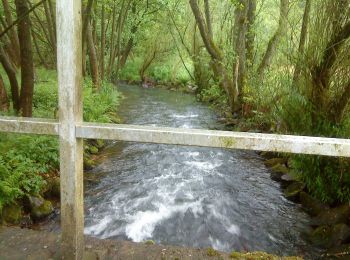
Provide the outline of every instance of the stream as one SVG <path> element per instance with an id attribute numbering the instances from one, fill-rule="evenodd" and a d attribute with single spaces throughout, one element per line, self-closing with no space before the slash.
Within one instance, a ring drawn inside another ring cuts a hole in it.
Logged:
<path id="1" fill-rule="evenodd" d="M 271 180 L 269 170 L 264 166 L 262 158 L 252 151 L 247 151 L 165 145 L 118 142 L 113 142 L 104 152 L 108 157 L 91 172 L 102 176 L 97 184 L 87 186 L 85 202 L 85 233 L 100 238 L 131 240 L 137 242 L 152 240 L 157 243 L 193 247 L 209 247 L 224 251 L 261 251 L 281 255 L 302 255 L 308 258 L 318 252 L 302 238 L 302 233 L 308 229 L 310 217 L 301 210 L 300 206 L 285 199 L 278 183 Z M 120 85 L 119 89 L 126 98 L 122 100 L 118 113 L 126 123 L 140 125 L 211 129 L 224 129 L 217 121 L 215 112 L 197 101 L 194 96 L 182 93 L 159 89 L 146 89 L 136 86 Z"/>

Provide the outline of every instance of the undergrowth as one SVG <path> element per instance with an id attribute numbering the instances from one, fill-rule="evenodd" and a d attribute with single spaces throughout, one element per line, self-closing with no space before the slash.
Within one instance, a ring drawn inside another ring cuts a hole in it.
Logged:
<path id="1" fill-rule="evenodd" d="M 39 194 L 45 183 L 45 175 L 51 171 L 58 172 L 59 164 L 58 141 L 56 137 L 27 135 L 19 135 L 15 134 L 1 133 L 0 136 L 0 212 L 4 205 L 12 203 L 16 200 L 28 194 Z M 91 80 L 87 79 L 84 83 L 84 88 L 83 92 L 84 100 L 84 108 L 83 115 L 85 121 L 106 123 L 117 122 L 116 111 L 121 97 L 119 93 L 113 85 L 105 82 L 101 86 L 98 92 L 92 86 Z M 33 116 L 41 118 L 58 118 L 58 104 L 57 75 L 55 71 L 41 69 L 37 69 L 36 74 L 35 91 L 33 99 Z M 11 111 L 6 115 L 14 115 Z"/>

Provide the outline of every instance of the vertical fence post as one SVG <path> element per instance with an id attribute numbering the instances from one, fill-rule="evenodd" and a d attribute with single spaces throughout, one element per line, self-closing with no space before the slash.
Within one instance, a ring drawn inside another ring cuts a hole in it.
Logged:
<path id="1" fill-rule="evenodd" d="M 60 139 L 60 165 L 61 187 L 61 217 L 62 239 L 62 252 L 64 259 L 82 259 L 84 247 L 83 228 L 84 224 L 83 205 L 83 146 L 82 139 L 76 139 L 76 124 L 82 122 L 82 55 L 81 44 L 82 38 L 81 0 L 56 0 L 57 18 L 57 64 L 59 91 L 60 127 L 59 131 Z"/>

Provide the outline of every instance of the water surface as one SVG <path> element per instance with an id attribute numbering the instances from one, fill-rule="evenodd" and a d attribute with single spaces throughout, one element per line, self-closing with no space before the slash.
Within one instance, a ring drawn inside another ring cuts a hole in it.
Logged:
<path id="1" fill-rule="evenodd" d="M 138 242 L 152 239 L 157 243 L 195 247 L 210 247 L 225 251 L 255 251 L 260 250 L 282 255 L 302 255 L 316 251 L 302 239 L 301 233 L 308 228 L 309 218 L 297 205 L 288 201 L 283 197 L 279 184 L 271 180 L 269 171 L 264 165 L 262 160 L 255 152 L 166 145 L 115 142 L 104 152 L 109 154 L 107 159 L 93 170 L 93 173 L 104 173 L 101 182 L 88 188 L 85 201 L 86 233 L 101 238 L 126 239 Z M 215 113 L 206 106 L 197 102 L 193 96 L 186 94 L 157 89 L 143 89 L 138 86 L 124 86 L 118 87 L 125 97 L 119 109 L 119 113 L 126 123 L 144 125 L 191 128 L 220 129 Z"/>

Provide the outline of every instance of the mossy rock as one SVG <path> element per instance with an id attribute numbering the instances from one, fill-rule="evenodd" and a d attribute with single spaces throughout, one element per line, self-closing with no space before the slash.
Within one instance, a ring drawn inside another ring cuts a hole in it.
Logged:
<path id="1" fill-rule="evenodd" d="M 340 245 L 350 237 L 350 227 L 344 224 L 336 224 L 338 225 L 330 226 L 320 226 L 315 229 L 311 233 L 308 237 L 309 241 L 316 246 L 319 246 L 325 248 L 331 248 Z"/>
<path id="2" fill-rule="evenodd" d="M 89 152 L 92 154 L 96 154 L 100 151 L 99 150 L 96 146 L 90 145 L 89 148 Z"/>
<path id="3" fill-rule="evenodd" d="M 299 193 L 299 200 L 301 203 L 305 211 L 312 216 L 316 216 L 320 214 L 322 212 L 328 210 L 328 207 L 320 201 L 316 199 L 310 195 L 303 191 Z"/>
<path id="4" fill-rule="evenodd" d="M 10 204 L 12 205 L 5 205 L 2 211 L 2 218 L 5 223 L 14 224 L 20 224 L 22 217 L 22 208 L 20 205 L 14 204 Z"/>
<path id="5" fill-rule="evenodd" d="M 155 242 L 152 240 L 146 240 L 144 243 L 144 244 L 149 245 L 155 245 Z"/>
<path id="6" fill-rule="evenodd" d="M 272 180 L 280 182 L 284 181 L 283 180 L 283 176 L 287 174 L 288 174 L 289 170 L 288 169 L 285 165 L 278 164 L 276 165 L 269 170 L 271 170 L 271 174 L 270 175 Z"/>
<path id="7" fill-rule="evenodd" d="M 294 182 L 288 186 L 284 191 L 284 194 L 287 199 L 294 201 L 299 201 L 299 194 L 304 190 L 305 186 L 305 184 L 300 182 Z"/>
<path id="8" fill-rule="evenodd" d="M 316 216 L 316 217 L 312 219 L 312 223 L 315 225 L 333 225 L 341 223 L 347 223 L 349 219 L 350 215 L 350 205 L 346 204 L 339 207 L 333 208 L 323 211 Z"/>
<path id="9" fill-rule="evenodd" d="M 46 180 L 47 183 L 44 194 L 46 198 L 60 198 L 60 179 L 59 177 L 55 177 Z"/>
<path id="10" fill-rule="evenodd" d="M 39 196 L 32 196 L 29 198 L 31 205 L 31 210 L 30 214 L 33 220 L 40 220 L 50 215 L 54 210 L 54 209 L 51 202 L 47 200 L 45 200 Z"/>
<path id="11" fill-rule="evenodd" d="M 285 158 L 271 158 L 273 159 L 269 159 L 264 162 L 265 166 L 269 167 L 273 167 L 277 165 L 285 165 L 287 161 L 287 159 Z"/>

